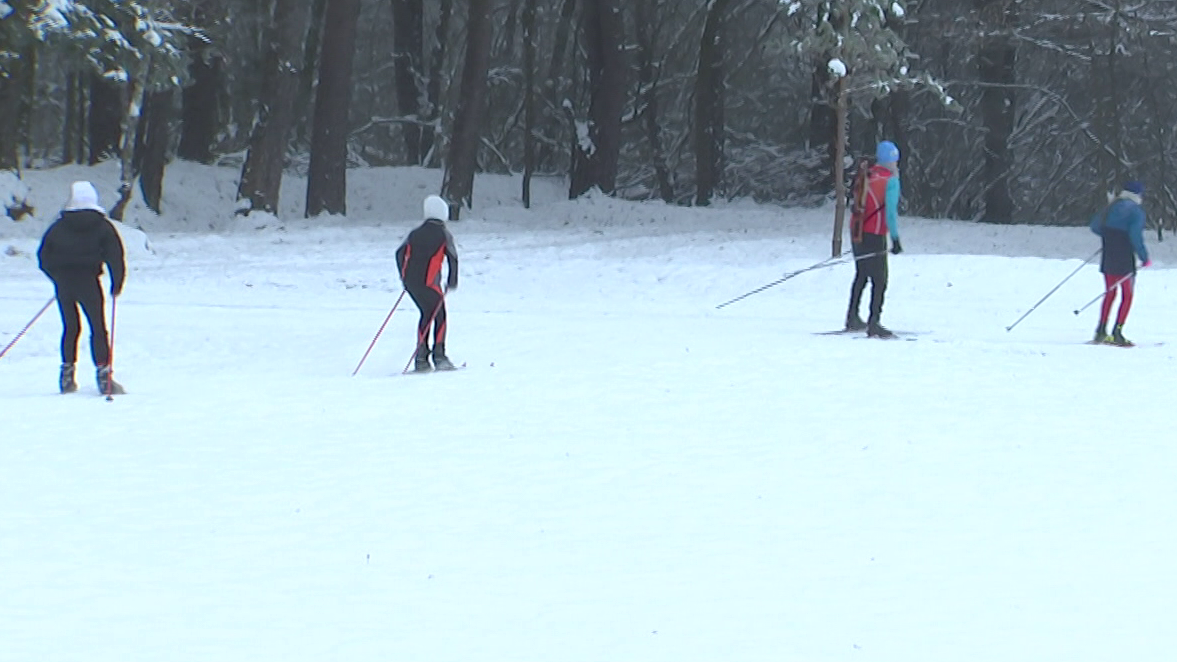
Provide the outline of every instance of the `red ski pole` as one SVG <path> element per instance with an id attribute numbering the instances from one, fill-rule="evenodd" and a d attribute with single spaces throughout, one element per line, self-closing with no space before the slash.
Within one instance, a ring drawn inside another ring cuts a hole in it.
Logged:
<path id="1" fill-rule="evenodd" d="M 366 351 L 352 374 L 353 377 L 358 373 L 363 364 L 366 360 L 373 348 L 404 296 L 407 290 L 403 290 L 396 301 L 375 335 Z"/>
<path id="2" fill-rule="evenodd" d="M 22 328 L 3 350 L 0 350 L 0 357 L 1 359 L 23 336 L 46 311 L 55 300 L 55 296 L 48 301 L 24 328 Z"/>
<path id="3" fill-rule="evenodd" d="M 113 369 L 115 329 L 116 324 L 117 296 L 112 296 L 111 301 L 111 319 L 110 340 L 107 377 L 106 390 L 106 401 L 110 402 L 113 401 Z"/>
<path id="4" fill-rule="evenodd" d="M 428 323 L 424 328 L 424 332 L 419 335 L 418 342 L 403 371 L 402 374 L 407 374 L 417 353 L 426 341 L 429 333 L 436 317 L 444 304 L 445 298 L 445 292 L 442 292 L 441 297 L 430 318 Z"/>

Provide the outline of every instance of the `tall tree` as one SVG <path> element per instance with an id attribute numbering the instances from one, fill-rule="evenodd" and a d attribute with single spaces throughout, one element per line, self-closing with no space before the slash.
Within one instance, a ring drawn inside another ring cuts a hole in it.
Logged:
<path id="1" fill-rule="evenodd" d="M 169 130 L 175 94 L 173 89 L 165 89 L 148 93 L 145 98 L 142 121 L 139 126 L 139 146 L 136 151 L 137 170 L 139 174 L 140 188 L 148 208 L 157 214 L 162 213 L 162 199 L 164 174 L 167 161 L 167 153 L 171 135 Z"/>
<path id="2" fill-rule="evenodd" d="M 695 88 L 695 126 L 694 131 L 696 162 L 696 204 L 702 206 L 709 205 L 716 188 L 721 186 L 723 174 L 724 120 L 724 69 L 725 45 L 723 37 L 725 16 L 730 0 L 712 0 L 709 6 L 700 43 Z"/>
<path id="3" fill-rule="evenodd" d="M 638 0 L 634 4 L 635 16 L 634 21 L 637 46 L 639 87 L 638 111 L 650 148 L 650 156 L 660 198 L 667 203 L 673 202 L 674 192 L 667 163 L 663 141 L 662 120 L 659 111 L 658 95 L 660 75 L 655 61 L 657 44 L 654 18 L 656 14 L 655 0 Z"/>
<path id="4" fill-rule="evenodd" d="M 982 33 L 977 61 L 979 78 L 982 85 L 980 106 L 983 124 L 985 128 L 984 212 L 980 220 L 997 223 L 1013 223 L 1014 207 L 1009 182 L 1013 156 L 1009 144 L 1014 127 L 1016 97 L 1013 86 L 1016 82 L 1016 68 L 1017 50 L 1012 31 L 1017 28 L 1017 3 L 1013 0 L 975 0 L 981 23 Z"/>
<path id="5" fill-rule="evenodd" d="M 525 0 L 521 16 L 523 51 L 524 89 L 524 139 L 523 154 L 524 166 L 522 188 L 522 198 L 525 209 L 531 207 L 531 180 L 535 167 L 535 133 L 536 129 L 535 106 L 536 102 L 535 98 L 536 36 L 536 0 Z"/>
<path id="6" fill-rule="evenodd" d="M 624 56 L 624 27 L 619 0 L 586 0 L 583 33 L 589 73 L 590 101 L 587 125 L 581 137 L 576 141 L 569 197 L 576 198 L 596 186 L 604 193 L 614 193 L 621 142 L 622 118 L 626 97 L 626 64 Z"/>
<path id="7" fill-rule="evenodd" d="M 268 46 L 265 67 L 265 75 L 257 118 L 253 127 L 248 154 L 244 164 L 237 197 L 239 202 L 247 201 L 249 206 L 244 212 L 257 211 L 277 213 L 281 182 L 289 133 L 295 114 L 294 101 L 298 91 L 303 39 L 307 28 L 308 4 L 302 0 L 277 0 L 274 6 L 274 21 L 267 37 Z"/>
<path id="8" fill-rule="evenodd" d="M 100 73 L 95 72 L 90 75 L 88 121 L 89 145 L 89 164 L 94 165 L 110 158 L 118 156 L 122 137 L 122 117 L 125 109 L 123 99 L 124 90 L 117 84 L 109 80 Z"/>
<path id="9" fill-rule="evenodd" d="M 421 152 L 423 162 L 429 164 L 435 160 L 436 135 L 440 129 L 442 105 L 441 98 L 450 23 L 452 16 L 453 0 L 440 0 L 438 22 L 435 29 L 435 37 L 431 51 L 429 76 L 426 88 L 427 105 L 424 111 L 427 124 L 423 131 Z"/>
<path id="10" fill-rule="evenodd" d="M 360 0 L 329 0 L 325 18 L 308 177 L 306 215 L 310 217 L 324 213 L 346 215 L 347 140 L 349 132 L 349 114 L 352 86 L 352 75 Z"/>
<path id="11" fill-rule="evenodd" d="M 189 39 L 190 64 L 189 68 L 190 84 L 182 91 L 181 132 L 176 155 L 182 159 L 208 164 L 213 161 L 212 148 L 218 129 L 218 108 L 223 89 L 224 63 L 220 51 L 214 47 L 212 40 L 200 33 L 194 33 Z M 189 4 L 191 10 L 189 18 L 194 25 L 205 26 L 216 24 L 226 19 L 226 12 L 221 0 L 195 0 Z"/>
<path id="12" fill-rule="evenodd" d="M 422 162 L 422 133 L 420 119 L 424 74 L 422 67 L 424 59 L 424 13 L 423 0 L 392 0 L 393 18 L 393 51 L 396 95 L 399 113 L 404 117 L 401 127 L 408 162 L 416 165 Z"/>
<path id="13" fill-rule="evenodd" d="M 442 187 L 442 196 L 448 199 L 452 205 L 471 206 L 475 171 L 477 166 L 477 155 L 481 141 L 482 119 L 484 114 L 492 33 L 493 27 L 490 20 L 490 10 L 491 0 L 469 0 L 468 7 L 466 50 L 460 85 L 460 95 L 454 121 Z"/>

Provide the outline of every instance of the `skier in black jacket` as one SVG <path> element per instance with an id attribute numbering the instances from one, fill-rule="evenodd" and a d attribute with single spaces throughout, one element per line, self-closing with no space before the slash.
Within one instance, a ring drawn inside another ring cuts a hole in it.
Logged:
<path id="1" fill-rule="evenodd" d="M 433 369 L 452 371 L 455 367 L 445 354 L 446 327 L 447 319 L 444 296 L 458 286 L 458 258 L 453 238 L 445 224 L 449 214 L 449 205 L 440 196 L 432 195 L 424 199 L 423 208 L 425 221 L 412 231 L 395 252 L 400 275 L 405 288 L 420 310 L 414 370 L 423 372 Z M 442 259 L 448 263 L 447 283 L 443 291 L 441 285 Z M 432 368 L 430 364 L 429 330 L 433 325 Z"/>
<path id="2" fill-rule="evenodd" d="M 59 217 L 48 229 L 42 239 L 38 252 L 39 268 L 53 281 L 63 324 L 61 347 L 62 364 L 59 379 L 61 393 L 76 392 L 75 370 L 80 332 L 79 304 L 86 317 L 91 331 L 91 355 L 97 370 L 96 378 L 100 392 L 104 394 L 125 392 L 112 377 L 110 363 L 110 346 L 105 320 L 104 298 L 99 280 L 104 263 L 109 270 L 111 296 L 118 297 L 123 287 L 126 272 L 124 248 L 117 232 L 98 203 L 98 194 L 90 182 L 80 181 L 72 184 L 70 199 Z"/>

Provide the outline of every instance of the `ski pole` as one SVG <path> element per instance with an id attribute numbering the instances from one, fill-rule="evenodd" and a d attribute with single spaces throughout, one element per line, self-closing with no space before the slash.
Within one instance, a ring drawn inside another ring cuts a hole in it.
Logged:
<path id="1" fill-rule="evenodd" d="M 55 300 L 54 296 L 41 308 L 28 324 L 24 326 L 8 344 L 0 352 L 1 359 L 23 336 L 46 311 Z"/>
<path id="2" fill-rule="evenodd" d="M 1079 309 L 1073 311 L 1074 315 L 1079 315 L 1079 314 L 1114 290 L 1126 281 L 1135 277 L 1135 274 L 1128 274 L 1118 280 L 1109 287 L 1102 293 L 1096 297 Z"/>
<path id="3" fill-rule="evenodd" d="M 405 295 L 407 290 L 403 290 L 381 325 L 375 335 L 356 368 L 353 372 L 352 376 L 356 375 L 366 360 L 389 321 Z"/>
<path id="4" fill-rule="evenodd" d="M 1006 327 L 1007 333 L 1015 327 L 1057 291 L 1070 279 L 1102 252 L 1102 247 L 1094 253 L 1069 275 L 1065 278 L 1012 324 Z"/>
<path id="5" fill-rule="evenodd" d="M 428 335 L 439 312 L 444 305 L 445 297 L 445 292 L 441 292 L 441 297 L 432 314 L 427 324 L 424 328 L 423 332 L 419 333 L 419 337 L 413 353 L 406 364 L 402 374 L 407 374 L 412 364 L 417 353 L 427 340 Z"/>
<path id="6" fill-rule="evenodd" d="M 113 401 L 113 387 L 114 345 L 116 321 L 117 302 L 118 296 L 112 296 L 111 301 L 111 320 L 110 339 L 106 390 L 106 401 L 109 402 Z"/>
<path id="7" fill-rule="evenodd" d="M 716 306 L 716 309 L 721 309 L 731 304 L 780 284 L 798 275 L 830 266 L 835 266 L 843 263 L 843 258 L 851 251 L 845 251 L 840 255 L 832 257 L 805 268 L 788 273 L 781 278 Z M 882 251 L 859 256 L 855 256 L 852 261 L 858 261 L 883 255 L 887 252 Z"/>

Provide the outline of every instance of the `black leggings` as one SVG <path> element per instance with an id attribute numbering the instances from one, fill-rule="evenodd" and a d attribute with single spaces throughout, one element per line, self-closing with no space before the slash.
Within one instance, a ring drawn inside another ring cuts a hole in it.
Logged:
<path id="1" fill-rule="evenodd" d="M 887 244 L 886 235 L 863 234 L 862 241 L 854 245 L 853 250 L 856 261 L 856 273 L 851 294 L 850 307 L 851 311 L 857 311 L 868 280 L 871 282 L 871 298 L 869 322 L 873 324 L 879 323 L 883 306 L 888 277 L 887 258 Z"/>
<path id="2" fill-rule="evenodd" d="M 438 290 L 431 287 L 425 285 L 408 288 L 408 293 L 420 311 L 417 340 L 419 349 L 429 347 L 428 340 L 429 328 L 432 321 L 434 331 L 433 340 L 434 347 L 440 347 L 444 348 L 446 331 L 446 310 L 442 293 Z"/>
<path id="3" fill-rule="evenodd" d="M 104 366 L 109 364 L 110 352 L 107 330 L 105 322 L 104 299 L 99 279 L 95 276 L 68 276 L 55 282 L 57 299 L 63 323 L 63 332 L 61 344 L 61 356 L 63 364 L 73 364 L 77 362 L 78 344 L 81 328 L 78 306 L 80 305 L 91 331 L 91 356 L 96 366 Z"/>

